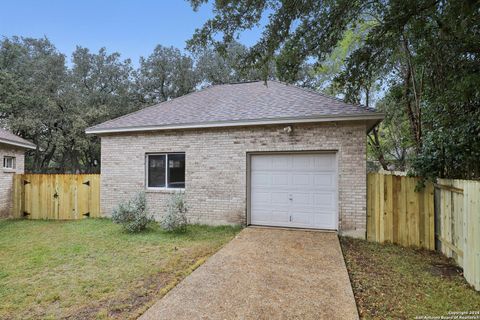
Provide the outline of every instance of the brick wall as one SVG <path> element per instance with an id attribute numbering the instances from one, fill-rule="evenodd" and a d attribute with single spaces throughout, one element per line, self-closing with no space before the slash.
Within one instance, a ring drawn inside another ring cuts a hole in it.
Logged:
<path id="1" fill-rule="evenodd" d="M 177 130 L 162 131 L 154 133 L 133 133 L 102 136 L 101 149 L 101 202 L 103 215 L 110 216 L 114 207 L 123 200 L 131 198 L 137 191 L 145 190 L 145 154 L 156 152 L 186 152 L 186 197 L 190 209 L 189 213 L 194 222 L 213 224 L 246 224 L 246 186 L 247 180 L 246 153 L 257 151 L 277 151 L 338 150 L 339 192 L 340 230 L 363 238 L 366 227 L 366 143 L 365 124 L 358 122 L 345 123 L 301 124 L 293 125 L 293 135 L 283 133 L 284 125 L 245 127 Z M 159 219 L 165 210 L 165 202 L 171 191 L 147 191 L 147 199 L 149 207 L 155 214 Z"/>
<path id="2" fill-rule="evenodd" d="M 24 173 L 24 150 L 22 149 L 16 148 L 0 143 L 0 218 L 8 217 L 11 215 L 12 203 L 12 187 L 13 177 L 14 173 Z M 3 166 L 3 160 L 4 156 L 12 156 L 16 157 L 16 170 L 4 169 Z"/>

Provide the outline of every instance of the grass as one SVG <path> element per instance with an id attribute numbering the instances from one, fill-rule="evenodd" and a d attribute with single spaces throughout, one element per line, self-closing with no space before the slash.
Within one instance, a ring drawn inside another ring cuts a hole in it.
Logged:
<path id="1" fill-rule="evenodd" d="M 449 312 L 474 311 L 480 311 L 480 293 L 471 288 L 462 276 L 460 269 L 454 265 L 453 261 L 436 252 L 406 248 L 390 244 L 379 244 L 350 238 L 342 237 L 341 242 L 342 248 L 360 315 L 364 319 L 411 319 L 424 316 L 448 316 Z"/>
<path id="2" fill-rule="evenodd" d="M 0 220 L 0 319 L 46 319 L 69 318 L 74 319 L 97 318 L 116 318 L 120 319 L 135 318 L 169 290 L 239 232 L 240 227 L 226 227 L 190 226 L 185 234 L 166 233 L 155 224 L 141 234 L 129 234 L 122 231 L 121 227 L 106 219 L 88 219 L 80 221 L 63 222 L 57 221 L 8 220 Z"/>

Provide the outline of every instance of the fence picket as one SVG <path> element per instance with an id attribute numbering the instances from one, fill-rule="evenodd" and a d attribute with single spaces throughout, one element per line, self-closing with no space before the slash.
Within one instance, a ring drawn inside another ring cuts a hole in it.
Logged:
<path id="1" fill-rule="evenodd" d="M 367 179 L 367 185 L 369 189 L 367 195 L 367 240 L 382 242 L 391 242 L 406 246 L 415 246 L 435 250 L 435 238 L 440 242 L 439 250 L 445 255 L 453 258 L 464 270 L 464 278 L 478 290 L 480 290 L 480 182 L 476 181 L 438 179 L 437 184 L 426 183 L 426 187 L 419 191 L 414 190 L 420 178 L 369 173 Z M 435 227 L 435 221 L 441 225 Z"/>
<path id="2" fill-rule="evenodd" d="M 100 217 L 100 207 L 99 203 L 100 191 L 99 187 L 100 183 L 100 175 L 96 174 L 83 174 L 79 175 L 69 174 L 19 174 L 14 177 L 13 205 L 14 203 L 12 215 L 17 218 L 25 217 L 29 219 L 41 219 L 72 220 L 81 219 L 88 216 L 93 217 Z"/>

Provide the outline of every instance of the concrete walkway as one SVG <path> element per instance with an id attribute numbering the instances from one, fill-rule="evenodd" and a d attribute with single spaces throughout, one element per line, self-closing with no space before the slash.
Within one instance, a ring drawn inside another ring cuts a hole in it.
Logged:
<path id="1" fill-rule="evenodd" d="M 350 283 L 336 233 L 282 229 L 258 228 L 249 227 L 245 229 L 235 238 L 148 310 L 140 319 L 299 319 L 359 319 Z"/>

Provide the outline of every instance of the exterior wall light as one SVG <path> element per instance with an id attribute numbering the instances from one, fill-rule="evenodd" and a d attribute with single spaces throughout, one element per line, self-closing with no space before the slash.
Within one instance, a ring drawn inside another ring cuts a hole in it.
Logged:
<path id="1" fill-rule="evenodd" d="M 288 126 L 284 128 L 283 129 L 284 133 L 288 134 L 288 135 L 292 134 L 293 130 L 292 126 Z"/>

